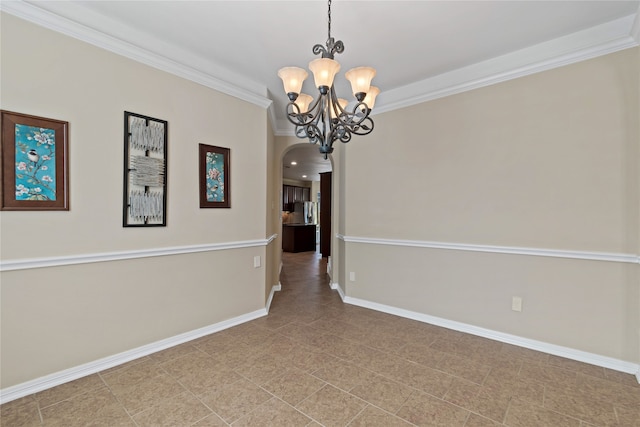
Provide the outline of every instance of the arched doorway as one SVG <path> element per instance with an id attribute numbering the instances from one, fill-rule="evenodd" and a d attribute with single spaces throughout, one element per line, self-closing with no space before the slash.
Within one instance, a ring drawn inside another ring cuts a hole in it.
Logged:
<path id="1" fill-rule="evenodd" d="M 326 181 L 331 179 L 331 173 L 333 168 L 331 159 L 324 159 L 315 144 L 303 143 L 290 146 L 282 153 L 282 197 L 281 212 L 283 227 L 282 235 L 283 251 L 288 252 L 315 251 L 326 257 L 330 255 L 331 205 L 331 184 Z"/>

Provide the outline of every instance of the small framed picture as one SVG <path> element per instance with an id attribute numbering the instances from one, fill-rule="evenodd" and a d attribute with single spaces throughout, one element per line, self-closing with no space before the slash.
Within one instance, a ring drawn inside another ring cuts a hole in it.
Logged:
<path id="1" fill-rule="evenodd" d="M 1 110 L 1 147 L 2 181 L 1 210 L 69 210 L 68 175 L 68 122 Z"/>
<path id="2" fill-rule="evenodd" d="M 199 187 L 200 208 L 230 208 L 230 149 L 203 144 L 199 144 Z"/>

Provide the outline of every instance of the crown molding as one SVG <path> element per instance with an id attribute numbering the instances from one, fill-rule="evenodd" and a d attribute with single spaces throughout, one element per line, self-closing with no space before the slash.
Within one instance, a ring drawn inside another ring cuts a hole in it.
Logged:
<path id="1" fill-rule="evenodd" d="M 278 121 L 273 101 L 267 109 L 268 120 L 270 124 L 273 135 L 278 136 L 279 136 L 276 131 L 278 127 Z"/>
<path id="2" fill-rule="evenodd" d="M 219 78 L 210 74 L 149 51 L 117 38 L 108 35 L 20 0 L 0 1 L 0 11 L 5 12 L 33 23 L 120 55 L 162 71 L 178 76 L 263 108 L 268 108 L 272 103 L 271 99 L 256 93 L 258 91 L 266 92 L 266 88 L 258 89 L 256 85 L 245 81 L 245 86 L 251 86 L 250 89 L 230 83 L 223 78 Z"/>
<path id="3" fill-rule="evenodd" d="M 640 8 L 637 13 L 562 37 L 419 81 L 415 83 L 383 92 L 377 99 L 375 114 L 388 112 L 444 97 L 487 86 L 586 60 L 640 45 Z M 229 83 L 235 79 L 222 70 L 217 70 L 218 76 L 196 69 L 72 21 L 21 0 L 0 1 L 0 10 L 42 26 L 191 81 L 243 100 L 263 108 L 270 108 L 270 118 L 274 136 L 295 136 L 293 126 L 285 119 L 278 119 L 268 96 L 265 88 L 248 81 Z"/>
<path id="4" fill-rule="evenodd" d="M 495 84 L 590 59 L 639 45 L 638 26 L 638 13 L 549 41 L 481 62 L 382 93 L 377 100 L 375 110 L 378 114 L 403 108 L 436 99 Z"/>
<path id="5" fill-rule="evenodd" d="M 286 119 L 277 119 L 275 123 L 277 127 L 274 128 L 274 135 L 279 136 L 295 136 L 294 125 Z"/>
<path id="6" fill-rule="evenodd" d="M 635 15 L 635 18 L 630 34 L 637 44 L 640 44 L 640 5 Z"/>

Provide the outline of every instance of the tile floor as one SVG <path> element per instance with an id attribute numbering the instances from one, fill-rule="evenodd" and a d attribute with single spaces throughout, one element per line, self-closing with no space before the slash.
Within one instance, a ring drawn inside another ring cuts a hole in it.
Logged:
<path id="1" fill-rule="evenodd" d="M 633 376 L 341 303 L 337 292 L 330 290 L 325 273 L 327 264 L 312 252 L 283 255 L 282 291 L 276 294 L 268 316 L 0 406 L 1 426 L 277 426 L 490 426 L 537 427 L 640 426 L 640 387 Z"/>

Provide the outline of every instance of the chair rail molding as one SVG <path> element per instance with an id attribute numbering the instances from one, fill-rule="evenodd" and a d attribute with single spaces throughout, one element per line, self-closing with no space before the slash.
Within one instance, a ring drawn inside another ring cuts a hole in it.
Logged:
<path id="1" fill-rule="evenodd" d="M 553 249 L 506 246 L 480 245 L 476 244 L 456 243 L 429 241 L 373 238 L 364 237 L 348 236 L 340 234 L 336 234 L 337 238 L 349 243 L 356 243 L 410 247 L 437 249 L 480 252 L 536 256 L 601 261 L 627 263 L 637 264 L 640 263 L 640 256 L 636 254 L 613 253 L 605 252 L 579 251 Z"/>
<path id="2" fill-rule="evenodd" d="M 7 271 L 31 269 L 101 262 L 124 260 L 151 257 L 184 254 L 254 247 L 266 246 L 273 242 L 276 238 L 278 234 L 274 234 L 264 239 L 209 244 L 147 249 L 138 250 L 88 254 L 74 255 L 59 257 L 47 257 L 30 259 L 4 260 L 0 261 L 0 272 Z"/>

